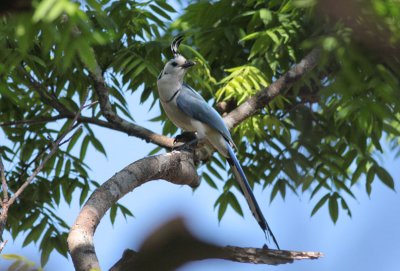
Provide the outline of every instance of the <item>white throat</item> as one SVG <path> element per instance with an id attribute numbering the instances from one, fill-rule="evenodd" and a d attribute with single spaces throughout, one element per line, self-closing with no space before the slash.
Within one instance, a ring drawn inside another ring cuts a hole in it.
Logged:
<path id="1" fill-rule="evenodd" d="M 171 99 L 176 92 L 177 90 L 181 89 L 183 82 L 183 78 L 179 78 L 175 75 L 169 74 L 164 74 L 157 82 L 158 90 L 160 99 L 163 101 L 167 101 Z"/>

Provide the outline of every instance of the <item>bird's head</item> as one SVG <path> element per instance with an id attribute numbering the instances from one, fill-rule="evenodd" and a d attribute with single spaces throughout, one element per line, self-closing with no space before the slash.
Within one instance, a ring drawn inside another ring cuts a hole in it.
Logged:
<path id="1" fill-rule="evenodd" d="M 173 78 L 175 78 L 181 81 L 182 81 L 185 74 L 188 68 L 189 68 L 196 64 L 195 62 L 188 60 L 183 56 L 179 53 L 178 49 L 180 44 L 183 39 L 183 36 L 179 36 L 175 38 L 171 44 L 171 50 L 174 56 L 174 58 L 168 61 L 165 66 L 158 78 L 158 80 L 159 80 L 165 76 L 169 76 Z"/>

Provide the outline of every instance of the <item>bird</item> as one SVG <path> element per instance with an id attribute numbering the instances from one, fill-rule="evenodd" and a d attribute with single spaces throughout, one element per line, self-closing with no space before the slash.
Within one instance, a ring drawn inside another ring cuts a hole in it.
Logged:
<path id="1" fill-rule="evenodd" d="M 187 132 L 193 132 L 196 136 L 196 140 L 201 141 L 205 141 L 212 145 L 216 150 L 226 158 L 254 217 L 263 231 L 267 240 L 271 237 L 277 248 L 280 249 L 277 241 L 264 216 L 257 202 L 243 170 L 234 152 L 235 145 L 228 129 L 219 113 L 213 107 L 208 104 L 200 94 L 184 82 L 184 78 L 189 68 L 195 65 L 195 62 L 187 59 L 179 52 L 179 46 L 183 39 L 183 35 L 177 35 L 171 43 L 171 50 L 174 56 L 165 65 L 157 79 L 157 86 L 161 105 L 167 116 L 173 124 Z"/>

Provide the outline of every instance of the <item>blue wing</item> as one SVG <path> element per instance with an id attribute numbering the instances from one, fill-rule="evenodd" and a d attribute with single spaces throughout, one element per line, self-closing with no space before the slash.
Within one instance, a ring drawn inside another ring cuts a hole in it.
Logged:
<path id="1" fill-rule="evenodd" d="M 233 143 L 230 133 L 225 124 L 222 118 L 216 110 L 212 107 L 204 100 L 202 96 L 189 86 L 184 83 L 180 92 L 176 100 L 178 108 L 191 117 L 206 124 L 220 132 L 227 141 Z"/>

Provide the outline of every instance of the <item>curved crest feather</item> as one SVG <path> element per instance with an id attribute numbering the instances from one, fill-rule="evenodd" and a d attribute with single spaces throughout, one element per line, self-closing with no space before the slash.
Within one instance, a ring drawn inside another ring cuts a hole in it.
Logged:
<path id="1" fill-rule="evenodd" d="M 176 36 L 172 42 L 171 45 L 171 50 L 174 56 L 175 57 L 180 54 L 178 49 L 180 44 L 184 38 L 184 37 L 181 33 L 181 35 Z"/>

